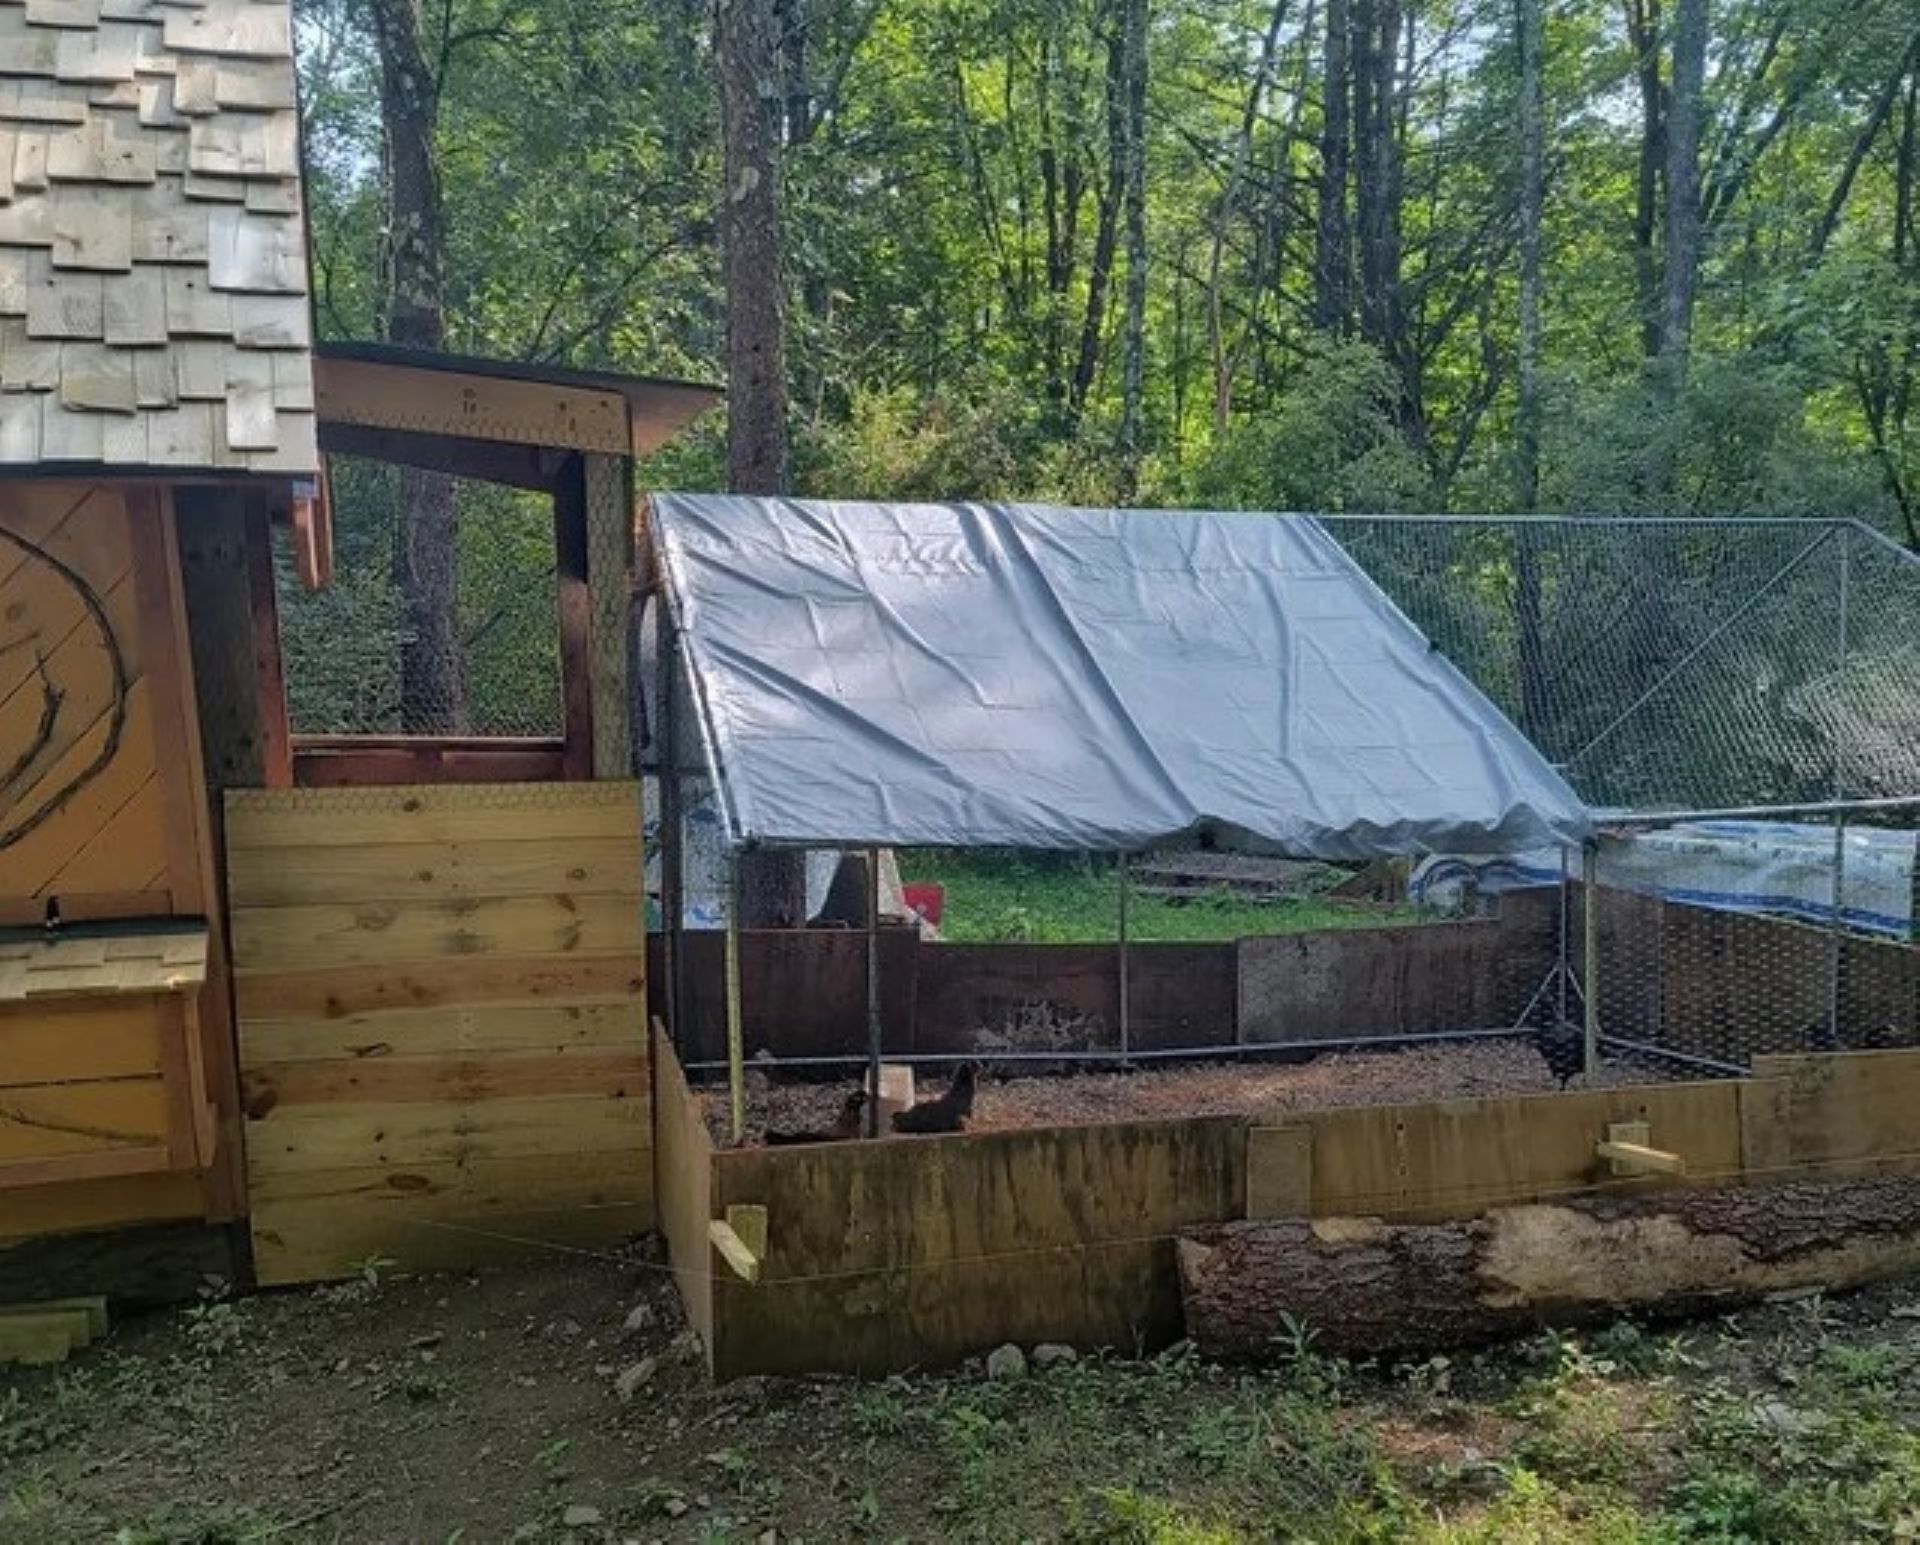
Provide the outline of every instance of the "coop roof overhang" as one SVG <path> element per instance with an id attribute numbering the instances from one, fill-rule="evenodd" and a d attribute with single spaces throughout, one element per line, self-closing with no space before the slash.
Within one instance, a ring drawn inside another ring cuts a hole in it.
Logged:
<path id="1" fill-rule="evenodd" d="M 314 377 L 322 447 L 533 487 L 549 487 L 558 457 L 568 451 L 644 457 L 722 399 L 720 390 L 702 383 L 460 356 L 379 343 L 328 343 L 316 349 Z"/>
<path id="2" fill-rule="evenodd" d="M 728 837 L 737 845 L 1013 846 L 1018 848 L 1131 850 L 1206 831 L 1220 839 L 1342 861 L 1425 851 L 1502 852 L 1586 837 L 1591 820 L 1580 800 L 1515 727 L 1398 611 L 1315 520 L 1301 517 L 1082 510 L 987 504 L 874 504 L 666 494 L 651 501 L 666 580 Z"/>

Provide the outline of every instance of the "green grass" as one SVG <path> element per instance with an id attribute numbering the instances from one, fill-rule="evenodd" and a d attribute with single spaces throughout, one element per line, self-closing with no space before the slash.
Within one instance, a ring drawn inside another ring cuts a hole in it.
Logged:
<path id="1" fill-rule="evenodd" d="M 925 851 L 900 853 L 902 876 L 908 882 L 939 882 L 946 891 L 941 937 L 948 942 L 1090 943 L 1115 941 L 1118 934 L 1118 873 L 1111 858 L 1070 855 L 1058 857 Z M 1245 937 L 1417 922 L 1432 916 L 1412 908 L 1383 909 L 1311 899 L 1259 904 L 1213 893 L 1181 902 L 1135 894 L 1129 899 L 1128 936 L 1134 942 L 1209 942 Z"/>

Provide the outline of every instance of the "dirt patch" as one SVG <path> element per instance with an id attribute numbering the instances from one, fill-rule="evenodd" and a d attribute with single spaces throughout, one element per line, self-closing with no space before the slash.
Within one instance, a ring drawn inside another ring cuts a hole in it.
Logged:
<path id="1" fill-rule="evenodd" d="M 1147 1361 L 1082 1354 L 1004 1381 L 980 1368 L 881 1381 L 760 1379 L 708 1385 L 657 1262 L 638 1252 L 615 1258 L 567 1252 L 517 1269 L 405 1279 L 378 1271 L 350 1285 L 260 1295 L 116 1324 L 106 1342 L 58 1370 L 0 1370 L 0 1540 L 47 1545 L 354 1545 L 404 1541 L 570 1545 L 708 1541 L 1304 1538 L 1335 1540 L 1744 1538 L 1831 1541 L 1891 1537 L 1920 1513 L 1920 1453 L 1912 1403 L 1920 1381 L 1920 1305 L 1911 1286 L 1889 1286 L 1839 1302 L 1799 1299 L 1658 1338 L 1630 1327 L 1394 1366 L 1341 1365 L 1295 1347 L 1262 1369 L 1213 1367 L 1178 1349 Z M 1730 1507 L 1766 1504 L 1765 1527 L 1711 1529 Z"/>
<path id="2" fill-rule="evenodd" d="M 985 1131 L 1129 1120 L 1265 1113 L 1349 1105 L 1387 1104 L 1553 1091 L 1558 1086 L 1537 1049 L 1524 1038 L 1335 1053 L 1294 1064 L 1225 1062 L 1126 1071 L 1025 1075 L 988 1063 L 968 1130 Z M 747 1081 L 747 1142 L 761 1141 L 768 1130 L 792 1134 L 829 1132 L 857 1080 L 833 1083 L 783 1082 L 776 1073 L 755 1068 Z M 1617 1087 L 1656 1080 L 1664 1076 L 1657 1067 L 1628 1060 L 1610 1060 L 1592 1080 L 1576 1076 L 1569 1088 Z M 725 1090 L 704 1090 L 709 1129 L 717 1143 L 727 1141 Z M 945 1078 L 925 1076 L 917 1082 L 921 1099 L 944 1091 Z"/>

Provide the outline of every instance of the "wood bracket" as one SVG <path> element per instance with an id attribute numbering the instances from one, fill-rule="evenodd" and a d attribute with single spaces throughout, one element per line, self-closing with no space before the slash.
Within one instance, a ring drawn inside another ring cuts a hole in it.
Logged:
<path id="1" fill-rule="evenodd" d="M 1614 1176 L 1628 1176 L 1664 1174 L 1673 1175 L 1685 1173 L 1685 1163 L 1680 1155 L 1650 1146 L 1650 1124 L 1644 1121 L 1608 1123 L 1606 1139 L 1596 1144 L 1596 1157 L 1607 1162 Z"/>
<path id="2" fill-rule="evenodd" d="M 725 1218 L 709 1222 L 709 1240 L 733 1272 L 745 1282 L 758 1283 L 767 1247 L 768 1232 L 767 1209 L 761 1204 L 734 1204 L 727 1207 Z"/>

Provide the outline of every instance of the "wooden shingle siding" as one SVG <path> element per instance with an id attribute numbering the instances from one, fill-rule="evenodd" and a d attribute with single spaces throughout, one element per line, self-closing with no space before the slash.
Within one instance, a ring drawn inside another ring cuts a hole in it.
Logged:
<path id="1" fill-rule="evenodd" d="M 317 468 L 305 230 L 300 191 L 288 0 L 27 0 L 0 0 L 0 463 L 95 462 L 119 466 L 305 473 Z"/>

